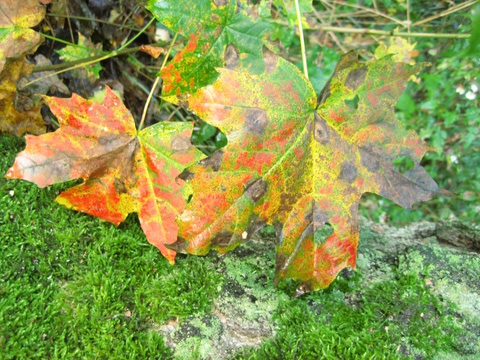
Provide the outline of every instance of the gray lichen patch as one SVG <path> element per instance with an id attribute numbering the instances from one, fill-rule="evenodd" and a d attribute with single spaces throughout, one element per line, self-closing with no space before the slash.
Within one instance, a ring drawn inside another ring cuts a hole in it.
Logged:
<path id="1" fill-rule="evenodd" d="M 382 224 L 374 224 L 363 219 L 356 271 L 346 268 L 328 289 L 294 299 L 290 298 L 297 284 L 285 280 L 276 289 L 273 283 L 275 267 L 275 247 L 272 239 L 258 239 L 250 241 L 224 256 L 219 256 L 214 252 L 208 255 L 208 260 L 223 278 L 210 312 L 188 317 L 178 324 L 163 325 L 160 329 L 167 345 L 173 348 L 177 359 L 238 359 L 295 358 L 317 355 L 321 358 L 338 358 L 342 356 L 352 358 L 416 358 L 472 359 L 480 357 L 480 268 L 478 252 L 471 252 L 472 247 L 462 248 L 460 238 L 471 244 L 472 232 L 467 232 L 469 237 L 458 237 L 452 244 L 446 237 L 448 224 L 418 223 L 399 229 Z"/>
<path id="2" fill-rule="evenodd" d="M 215 258 L 214 262 L 218 272 L 222 273 L 223 277 L 220 294 L 216 299 L 211 313 L 191 316 L 175 326 L 169 325 L 160 326 L 160 331 L 164 336 L 166 344 L 173 348 L 177 359 L 226 359 L 240 348 L 260 346 L 262 341 L 275 335 L 275 324 L 272 317 L 278 306 L 279 301 L 288 299 L 287 295 L 276 290 L 273 284 L 275 255 L 275 248 L 273 242 L 253 240 L 224 256 L 218 256 L 215 252 L 208 255 Z"/>

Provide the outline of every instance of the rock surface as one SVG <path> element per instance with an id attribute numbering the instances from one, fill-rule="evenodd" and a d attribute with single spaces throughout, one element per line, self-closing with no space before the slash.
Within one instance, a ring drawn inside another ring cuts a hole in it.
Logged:
<path id="1" fill-rule="evenodd" d="M 361 285 L 345 296 L 355 306 L 356 293 L 380 283 L 391 281 L 400 274 L 415 274 L 423 279 L 426 289 L 443 302 L 447 301 L 453 305 L 452 315 L 464 327 L 458 339 L 458 352 L 436 353 L 436 359 L 475 359 L 480 357 L 480 231 L 456 221 L 435 223 L 422 222 L 399 228 L 375 223 L 362 219 L 362 228 L 358 253 L 357 272 L 361 274 Z M 238 350 L 250 347 L 258 347 L 267 339 L 275 337 L 277 328 L 274 315 L 280 303 L 289 301 L 289 295 L 273 286 L 275 251 L 274 239 L 262 239 L 258 238 L 221 257 L 216 254 L 208 255 L 219 258 L 216 262 L 217 271 L 223 274 L 222 294 L 216 300 L 211 313 L 194 316 L 180 322 L 158 327 L 168 346 L 173 348 L 177 359 L 225 359 L 233 357 Z M 404 355 L 417 359 L 425 358 L 420 351 L 405 348 Z M 340 275 L 347 279 L 354 272 L 347 269 Z"/>

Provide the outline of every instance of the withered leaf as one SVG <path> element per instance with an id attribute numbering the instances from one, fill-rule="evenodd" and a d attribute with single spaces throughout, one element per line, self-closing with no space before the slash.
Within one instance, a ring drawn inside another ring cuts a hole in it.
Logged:
<path id="1" fill-rule="evenodd" d="M 193 198 L 179 218 L 179 231 L 184 252 L 203 254 L 214 248 L 222 252 L 228 251 L 251 236 L 252 223 L 282 224 L 276 262 L 276 280 L 289 277 L 299 280 L 301 293 L 327 287 L 344 267 L 355 267 L 359 234 L 358 209 L 360 198 L 364 192 L 377 193 L 409 208 L 414 202 L 428 200 L 434 195 L 443 193 L 419 163 L 425 152 L 432 149 L 411 131 L 406 131 L 395 117 L 394 107 L 410 76 L 420 70 L 422 66 L 397 63 L 390 57 L 362 61 L 356 52 L 345 55 L 339 62 L 335 72 L 323 91 L 318 104 L 313 88 L 296 67 L 280 58 L 269 56 L 266 60 L 269 71 L 257 76 L 246 70 L 219 69 L 219 79 L 188 98 L 188 107 L 200 117 L 226 134 L 228 145 L 210 157 L 188 168 L 188 180 L 194 191 Z M 412 169 L 403 173 L 396 170 L 393 161 L 400 156 L 410 158 L 414 165 Z"/>
<path id="2" fill-rule="evenodd" d="M 0 73 L 3 69 L 7 58 L 17 58 L 24 54 L 35 50 L 42 41 L 41 35 L 30 28 L 37 25 L 45 16 L 45 8 L 40 4 L 38 0 L 2 0 L 0 3 Z"/>
<path id="3" fill-rule="evenodd" d="M 45 125 L 41 113 L 42 101 L 39 101 L 28 94 L 17 90 L 17 86 L 20 80 L 31 73 L 33 66 L 26 63 L 25 56 L 15 59 L 8 59 L 2 73 L 0 73 L 0 132 L 7 132 L 17 136 L 21 136 L 25 133 L 35 134 L 37 135 L 45 132 Z"/>
<path id="4" fill-rule="evenodd" d="M 174 262 L 175 252 L 164 246 L 177 240 L 177 226 L 174 219 L 184 209 L 185 201 L 191 193 L 182 180 L 176 178 L 185 167 L 201 159 L 203 155 L 190 144 L 193 123 L 159 123 L 137 132 L 133 118 L 121 101 L 108 87 L 103 104 L 86 100 L 75 94 L 70 99 L 52 98 L 46 97 L 46 101 L 58 119 L 60 127 L 57 131 L 39 136 L 26 136 L 27 147 L 17 157 L 13 166 L 8 171 L 5 177 L 28 180 L 42 187 L 69 180 L 83 178 L 84 182 L 60 194 L 56 201 L 70 208 L 87 213 L 118 225 L 132 212 L 138 212 L 141 226 L 149 242 L 156 246 L 170 262 Z"/>

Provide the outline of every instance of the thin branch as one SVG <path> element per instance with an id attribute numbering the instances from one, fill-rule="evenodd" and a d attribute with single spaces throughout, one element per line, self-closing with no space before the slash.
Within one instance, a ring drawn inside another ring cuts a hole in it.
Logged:
<path id="1" fill-rule="evenodd" d="M 340 1 L 336 1 L 334 5 L 339 5 L 353 8 L 362 10 L 363 11 L 377 15 L 377 16 L 385 18 L 401 26 L 405 26 L 405 25 L 402 21 L 395 18 L 375 9 L 372 9 L 361 5 L 345 3 Z M 322 1 L 322 3 L 326 4 L 326 1 Z"/>
<path id="2" fill-rule="evenodd" d="M 85 65 L 89 64 L 93 62 L 101 61 L 100 59 L 104 60 L 103 57 L 107 56 L 111 57 L 110 54 L 104 55 L 106 54 L 99 54 L 86 58 L 68 62 L 56 64 L 55 65 L 35 66 L 31 72 L 55 71 L 66 69 L 67 70 L 71 70 L 68 68 L 78 65 Z M 130 48 L 121 50 L 120 51 L 116 50 L 116 55 L 123 55 L 133 53 L 139 51 L 141 47 Z M 153 44 L 149 46 L 159 47 L 164 45 L 162 44 Z"/>
<path id="3" fill-rule="evenodd" d="M 476 4 L 480 0 L 473 0 L 460 4 L 459 4 L 442 12 L 438 14 L 433 15 L 429 17 L 416 22 L 411 25 L 413 26 L 417 26 L 431 21 L 451 14 L 458 11 L 472 6 Z"/>
<path id="4" fill-rule="evenodd" d="M 100 23 L 105 24 L 116 27 L 124 28 L 136 31 L 140 31 L 140 28 L 132 26 L 125 25 L 113 23 L 112 22 L 100 19 L 86 17 L 78 16 L 74 16 L 72 15 L 68 18 L 73 19 L 87 21 L 91 21 Z M 48 13 L 45 15 L 52 17 L 66 18 L 69 16 L 61 14 Z"/>
<path id="5" fill-rule="evenodd" d="M 379 35 L 396 37 L 429 38 L 455 38 L 453 39 L 469 38 L 471 34 L 457 34 L 437 33 L 433 33 L 413 32 L 409 33 L 397 31 L 388 31 L 371 29 L 361 28 L 356 28 L 340 27 L 319 25 L 312 29 L 318 30 L 329 31 L 340 33 L 352 33 L 372 35 Z"/>

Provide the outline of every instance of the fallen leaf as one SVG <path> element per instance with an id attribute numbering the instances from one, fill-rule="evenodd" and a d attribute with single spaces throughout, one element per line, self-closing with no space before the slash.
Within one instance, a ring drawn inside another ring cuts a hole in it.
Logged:
<path id="1" fill-rule="evenodd" d="M 406 131 L 395 117 L 394 108 L 396 101 L 405 88 L 407 79 L 423 67 L 394 62 L 390 57 L 362 61 L 358 52 L 351 52 L 341 58 L 332 77 L 317 99 L 312 86 L 295 66 L 269 53 L 265 54 L 266 72 L 260 75 L 251 74 L 248 70 L 218 69 L 219 77 L 212 85 L 204 87 L 187 99 L 177 99 L 209 124 L 218 127 L 227 137 L 229 145 L 189 168 L 180 177 L 188 181 L 194 192 L 193 198 L 179 218 L 179 240 L 175 245 L 176 250 L 203 255 L 212 248 L 224 253 L 250 238 L 252 234 L 266 223 L 274 225 L 279 233 L 276 261 L 276 279 L 293 278 L 299 280 L 298 295 L 328 286 L 344 267 L 355 267 L 359 234 L 358 207 L 363 192 L 374 192 L 408 208 L 416 201 L 425 201 L 437 194 L 444 194 L 419 163 L 425 152 L 432 149 L 411 131 Z M 396 170 L 393 161 L 399 157 L 409 157 L 414 164 L 413 168 L 403 173 Z"/>
<path id="2" fill-rule="evenodd" d="M 1 0 L 0 5 L 0 73 L 3 69 L 7 58 L 17 58 L 24 54 L 35 51 L 36 47 L 43 41 L 41 35 L 30 28 L 37 25 L 45 17 L 45 8 L 40 4 L 38 0 Z"/>
<path id="3" fill-rule="evenodd" d="M 166 49 L 162 47 L 156 47 L 148 45 L 141 45 L 140 47 L 140 51 L 144 52 L 156 59 L 161 55 L 165 53 L 166 53 Z"/>
<path id="4" fill-rule="evenodd" d="M 49 92 L 53 93 L 57 92 L 69 95 L 70 92 L 67 86 L 59 79 L 58 75 L 54 75 L 54 71 L 40 71 L 31 73 L 27 76 L 20 79 L 18 83 L 17 87 L 31 94 L 41 94 L 45 95 Z M 51 61 L 41 54 L 39 54 L 34 57 L 36 67 L 37 66 L 45 66 L 52 65 Z M 24 85 L 33 81 L 33 83 L 25 87 Z"/>
<path id="5" fill-rule="evenodd" d="M 172 264 L 176 253 L 165 246 L 177 240 L 177 226 L 174 219 L 184 208 L 186 199 L 190 195 L 189 188 L 182 180 L 176 180 L 177 175 L 188 165 L 202 158 L 202 154 L 191 145 L 190 140 L 193 123 L 159 123 L 137 132 L 133 118 L 119 98 L 108 88 L 103 104 L 86 100 L 75 94 L 69 99 L 45 97 L 53 113 L 57 116 L 60 126 L 55 132 L 36 137 L 26 136 L 26 149 L 18 154 L 14 164 L 4 177 L 29 180 L 41 187 L 70 180 L 82 178 L 84 182 L 60 194 L 55 201 L 70 208 L 87 213 L 118 225 L 132 212 L 138 212 L 141 226 L 149 242 L 156 246 Z"/>
<path id="6" fill-rule="evenodd" d="M 41 108 L 43 101 L 39 101 L 25 93 L 17 91 L 17 83 L 23 78 L 27 76 L 31 73 L 33 66 L 26 63 L 25 56 L 15 59 L 8 59 L 4 67 L 4 71 L 0 75 L 0 132 L 7 132 L 19 137 L 25 133 L 36 134 L 41 134 L 45 132 L 45 125 L 41 113 Z"/>

